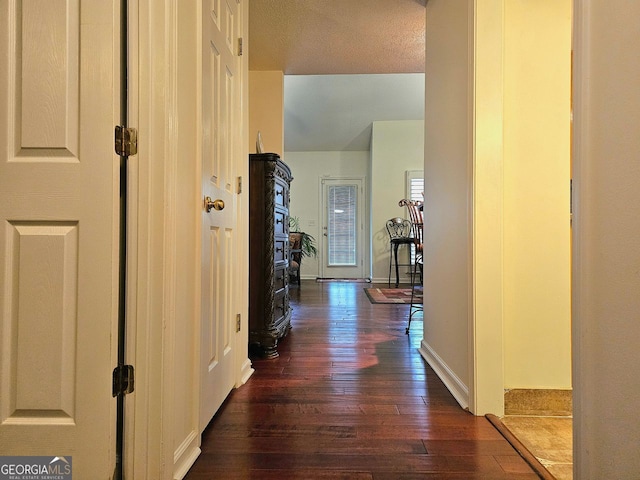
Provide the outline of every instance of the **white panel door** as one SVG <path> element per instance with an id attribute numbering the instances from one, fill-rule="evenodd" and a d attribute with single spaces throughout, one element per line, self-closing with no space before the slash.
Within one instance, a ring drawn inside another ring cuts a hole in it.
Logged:
<path id="1" fill-rule="evenodd" d="M 237 247 L 243 244 L 236 239 L 237 212 L 238 164 L 242 159 L 240 116 L 242 86 L 240 82 L 240 60 L 237 49 L 242 21 L 241 17 L 243 10 L 239 0 L 203 0 L 202 24 L 202 196 L 217 202 L 216 207 L 202 213 L 202 299 L 201 356 L 202 384 L 200 424 L 203 430 L 234 386 L 234 343 L 237 309 L 235 285 L 237 281 L 238 268 L 237 257 L 247 255 Z"/>
<path id="2" fill-rule="evenodd" d="M 363 242 L 364 238 L 363 211 L 363 201 L 364 197 L 363 182 L 362 178 L 346 179 L 328 179 L 321 179 L 322 189 L 322 213 L 323 223 L 322 268 L 321 277 L 326 278 L 344 279 L 349 278 L 364 278 L 364 253 Z"/>
<path id="3" fill-rule="evenodd" d="M 118 51 L 114 51 L 117 16 L 116 2 L 104 0 L 12 0 L 0 2 L 0 190 L 0 451 L 3 455 L 71 457 L 74 478 L 109 479 L 114 471 L 114 400 L 111 394 L 111 373 L 115 363 L 115 326 L 117 322 L 117 178 L 119 159 L 114 155 L 115 77 Z"/>

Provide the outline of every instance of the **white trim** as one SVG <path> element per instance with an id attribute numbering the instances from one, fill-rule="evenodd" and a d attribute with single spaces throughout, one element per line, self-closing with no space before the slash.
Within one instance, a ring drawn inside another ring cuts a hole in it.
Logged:
<path id="1" fill-rule="evenodd" d="M 126 308 L 126 350 L 125 354 L 127 363 L 134 365 L 136 383 L 147 386 L 148 382 L 144 367 L 139 371 L 139 366 L 149 363 L 145 356 L 146 349 L 139 348 L 141 335 L 149 343 L 139 326 L 138 270 L 140 266 L 139 251 L 139 226 L 138 210 L 140 191 L 139 164 L 134 156 L 129 159 L 128 184 L 128 208 L 127 217 L 128 223 Z M 139 424 L 147 421 L 146 411 L 143 409 L 145 393 L 139 386 L 136 390 L 136 395 L 125 396 L 125 416 L 124 474 L 126 478 L 145 478 L 141 474 L 139 458 L 136 454 L 147 440 L 139 441 Z M 127 12 L 128 22 L 128 68 L 127 78 L 128 98 L 128 117 L 130 125 L 137 126 L 139 117 L 139 72 L 138 67 L 139 41 L 138 2 L 129 2 Z M 142 394 L 138 395 L 137 390 L 142 390 Z"/>
<path id="2" fill-rule="evenodd" d="M 238 161 L 243 165 L 238 169 L 238 173 L 242 180 L 243 186 L 242 192 L 237 195 L 237 220 L 236 224 L 237 238 L 241 239 L 238 246 L 240 252 L 248 252 L 249 232 L 249 193 L 248 189 L 249 181 L 249 83 L 248 76 L 249 72 L 247 46 L 246 38 L 249 31 L 249 0 L 237 0 L 239 10 L 238 14 L 242 16 L 241 22 L 242 26 L 239 36 L 244 38 L 245 51 L 241 58 L 239 71 L 241 92 L 239 109 L 241 129 L 239 143 L 240 157 Z M 238 259 L 237 292 L 236 302 L 241 318 L 241 330 L 234 336 L 236 388 L 245 384 L 254 372 L 251 361 L 248 357 L 248 334 L 249 330 L 248 311 L 248 298 L 247 294 L 249 286 L 249 260 L 247 255 L 240 254 Z M 202 38 L 200 33 L 198 38 Z"/>
<path id="3" fill-rule="evenodd" d="M 167 480 L 173 477 L 173 413 L 170 407 L 173 402 L 171 387 L 174 368 L 171 363 L 170 332 L 174 314 L 171 306 L 174 302 L 172 287 L 175 281 L 175 262 L 171 262 L 171 241 L 175 236 L 175 206 L 169 201 L 170 193 L 175 190 L 175 168 L 177 152 L 168 146 L 170 117 L 175 114 L 176 102 L 168 88 L 173 85 L 169 56 L 172 46 L 168 44 L 171 26 L 175 25 L 175 11 L 170 0 L 166 0 L 160 5 L 150 0 L 139 0 L 130 4 L 130 49 L 136 52 L 136 56 L 131 58 L 130 85 L 130 126 L 139 126 L 139 152 L 132 162 L 137 170 L 136 185 L 131 186 L 137 203 L 131 205 L 137 216 L 131 232 L 132 250 L 136 250 L 135 265 L 130 264 L 130 290 L 136 290 L 135 304 L 129 307 L 136 311 L 135 334 L 134 339 L 136 379 L 134 427 L 131 431 L 134 455 L 124 461 L 130 477 L 142 480 L 150 479 Z"/>
<path id="4" fill-rule="evenodd" d="M 247 358 L 241 366 L 239 375 L 239 379 L 235 386 L 237 388 L 241 386 L 246 383 L 254 372 L 255 371 L 252 367 L 251 361 Z M 247 334 L 239 336 L 243 338 L 248 335 Z M 247 331 L 245 328 L 245 332 Z M 248 337 L 247 340 L 248 343 Z"/>
<path id="5" fill-rule="evenodd" d="M 178 231 L 177 222 L 178 211 L 176 204 L 178 168 L 178 129 L 179 125 L 178 96 L 178 66 L 178 38 L 179 30 L 177 4 L 173 2 L 167 2 L 165 9 L 167 17 L 165 23 L 165 35 L 166 41 L 164 77 L 167 88 L 164 96 L 166 121 L 164 138 L 157 142 L 163 144 L 165 155 L 163 186 L 164 209 L 163 250 L 161 259 L 163 292 L 162 322 L 164 326 L 162 356 L 162 410 L 161 410 L 163 429 L 162 455 L 165 460 L 163 478 L 171 477 L 176 466 L 175 429 L 171 421 L 179 404 L 176 400 L 175 383 L 176 373 L 176 350 L 177 268 L 176 247 Z M 183 392 L 184 397 L 191 392 Z M 188 257 L 180 260 L 187 261 Z"/>
<path id="6" fill-rule="evenodd" d="M 204 2 L 197 2 L 195 17 L 195 45 L 196 49 L 195 56 L 195 96 L 197 108 L 195 110 L 196 117 L 195 122 L 195 153 L 193 189 L 198 200 L 203 199 L 202 180 L 202 150 L 203 134 L 202 129 L 203 110 L 202 106 L 203 88 L 203 63 L 202 50 L 203 20 L 206 9 Z M 194 221 L 194 260 L 199 263 L 194 270 L 194 313 L 195 331 L 202 332 L 202 305 L 201 301 L 202 293 L 202 268 L 200 264 L 202 260 L 202 225 L 201 212 L 197 211 Z M 192 400 L 197 406 L 198 426 L 202 404 L 202 367 L 201 362 L 202 342 L 198 340 L 193 344 L 197 352 L 195 359 L 195 379 L 197 386 L 196 396 Z"/>
<path id="7" fill-rule="evenodd" d="M 574 98 L 572 107 L 573 135 L 572 146 L 573 150 L 572 215 L 572 373 L 573 395 L 573 462 L 574 478 L 589 478 L 594 475 L 588 454 L 590 437 L 587 433 L 593 427 L 587 424 L 583 412 L 589 404 L 589 396 L 584 386 L 586 372 L 583 365 L 590 360 L 585 354 L 589 349 L 589 345 L 584 342 L 584 333 L 592 325 L 587 325 L 584 313 L 592 307 L 582 298 L 585 292 L 584 281 L 590 275 L 583 262 L 584 257 L 581 222 L 582 196 L 581 182 L 585 181 L 587 162 L 590 152 L 589 137 L 591 116 L 584 114 L 592 108 L 589 97 L 591 89 L 591 42 L 595 35 L 591 28 L 592 1 L 573 1 L 573 80 L 572 85 Z"/>
<path id="8" fill-rule="evenodd" d="M 200 445 L 200 436 L 199 431 L 191 431 L 180 446 L 176 449 L 174 457 L 174 467 L 173 480 L 180 480 L 184 478 L 197 459 L 201 452 Z"/>
<path id="9" fill-rule="evenodd" d="M 445 385 L 463 409 L 469 409 L 469 392 L 468 388 L 447 364 L 437 354 L 428 344 L 423 338 L 419 351 L 424 360 L 428 363 Z"/>
<path id="10" fill-rule="evenodd" d="M 497 0 L 493 2 L 474 2 L 474 46 L 472 62 L 473 88 L 473 198 L 472 202 L 473 234 L 473 317 L 469 332 L 471 341 L 469 361 L 473 362 L 470 373 L 471 392 L 471 410 L 476 416 L 491 413 L 500 416 L 504 413 L 503 270 L 503 125 L 503 59 L 504 37 L 504 0 Z"/>

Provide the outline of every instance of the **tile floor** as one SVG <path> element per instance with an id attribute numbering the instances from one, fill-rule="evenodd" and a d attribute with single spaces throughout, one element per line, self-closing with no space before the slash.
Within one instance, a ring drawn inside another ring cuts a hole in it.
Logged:
<path id="1" fill-rule="evenodd" d="M 540 462 L 557 480 L 572 480 L 572 418 L 567 416 L 559 417 L 515 415 L 507 415 L 500 420 L 513 434 Z"/>

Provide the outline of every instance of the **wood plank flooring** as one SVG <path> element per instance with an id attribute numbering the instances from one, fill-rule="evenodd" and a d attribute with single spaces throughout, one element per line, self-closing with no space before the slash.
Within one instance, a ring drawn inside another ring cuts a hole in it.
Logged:
<path id="1" fill-rule="evenodd" d="M 370 304 L 363 290 L 369 284 L 340 282 L 322 283 L 303 281 L 301 287 L 292 287 L 291 294 L 293 307 L 292 330 L 279 346 L 279 357 L 271 360 L 252 359 L 255 372 L 247 384 L 232 392 L 203 434 L 201 455 L 185 478 L 189 480 L 220 479 L 318 479 L 323 480 L 346 479 L 362 480 L 415 479 L 535 479 L 539 478 L 499 433 L 484 417 L 476 417 L 461 409 L 430 367 L 424 362 L 417 351 L 422 337 L 422 316 L 414 317 L 409 335 L 405 334 L 409 305 Z"/>

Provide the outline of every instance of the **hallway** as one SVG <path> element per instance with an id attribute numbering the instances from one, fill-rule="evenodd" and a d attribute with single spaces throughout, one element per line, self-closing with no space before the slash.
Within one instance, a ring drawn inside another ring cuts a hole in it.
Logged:
<path id="1" fill-rule="evenodd" d="M 291 299 L 294 310 L 291 331 L 279 347 L 280 357 L 270 360 L 252 359 L 255 372 L 246 385 L 232 392 L 203 434 L 201 455 L 185 478 L 189 480 L 218 479 L 353 479 L 357 480 L 412 479 L 535 479 L 539 478 L 484 417 L 476 417 L 462 410 L 451 395 L 417 351 L 422 335 L 422 320 L 420 316 L 413 322 L 410 335 L 404 335 L 409 305 L 370 303 L 362 288 L 371 285 L 360 283 L 303 281 L 300 288 L 291 288 Z"/>

